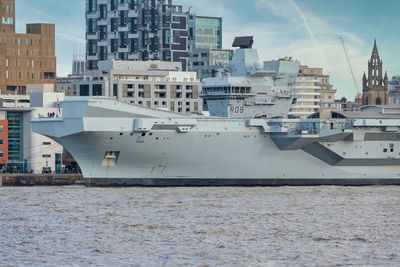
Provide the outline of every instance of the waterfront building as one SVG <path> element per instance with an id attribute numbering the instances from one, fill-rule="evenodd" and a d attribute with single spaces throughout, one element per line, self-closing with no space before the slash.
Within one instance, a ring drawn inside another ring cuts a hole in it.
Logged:
<path id="1" fill-rule="evenodd" d="M 7 107 L 22 108 L 29 107 L 30 105 L 30 98 L 28 94 L 24 95 L 0 94 L 0 107 Z"/>
<path id="2" fill-rule="evenodd" d="M 198 16 L 191 14 L 188 21 L 189 27 L 189 39 L 188 41 L 189 49 L 203 48 L 218 49 L 222 49 L 222 17 L 212 17 Z"/>
<path id="3" fill-rule="evenodd" d="M 188 12 L 184 11 L 182 6 L 172 5 L 172 0 L 90 0 L 86 0 L 86 38 L 87 46 L 86 50 L 87 70 L 94 70 L 98 68 L 98 62 L 111 59 L 128 60 L 158 60 L 181 63 L 183 71 L 187 69 L 188 49 Z"/>
<path id="4" fill-rule="evenodd" d="M 2 0 L 0 3 L 0 94 L 25 94 L 27 84 L 37 84 L 50 83 L 55 85 L 56 79 L 55 35 L 55 24 L 26 24 L 26 34 L 15 33 L 15 0 Z"/>
<path id="5" fill-rule="evenodd" d="M 78 82 L 83 80 L 83 75 L 69 75 L 66 77 L 57 77 L 56 84 L 56 92 L 61 92 L 65 93 L 66 96 L 70 96 L 74 94 L 72 93 L 77 90 L 76 87 L 74 89 L 74 82 Z"/>
<path id="6" fill-rule="evenodd" d="M 400 105 L 400 76 L 393 76 L 391 80 L 388 82 L 389 86 L 388 84 L 389 97 L 388 95 L 389 100 L 388 101 L 389 105 Z"/>
<path id="7" fill-rule="evenodd" d="M 0 170 L 5 171 L 19 173 L 31 171 L 35 173 L 50 172 L 62 172 L 62 159 L 63 147 L 47 137 L 32 132 L 31 120 L 40 117 L 55 117 L 61 115 L 60 111 L 59 104 L 64 98 L 64 93 L 54 93 L 54 84 L 44 84 L 42 85 L 37 84 L 33 85 L 27 85 L 27 92 L 29 95 L 30 105 L 18 106 L 9 105 L 0 107 Z M 19 96 L 11 95 L 7 95 L 8 99 Z"/>
<path id="8" fill-rule="evenodd" d="M 330 79 L 329 75 L 323 75 L 323 68 L 311 68 L 304 65 L 300 65 L 299 72 L 295 85 L 295 88 L 297 96 L 297 101 L 295 106 L 289 111 L 289 116 L 295 118 L 306 118 L 317 113 L 322 117 L 326 117 L 330 115 L 331 110 L 339 109 L 341 107 L 334 102 L 336 90 L 330 83 Z M 293 60 L 290 58 L 285 58 L 279 60 Z"/>
<path id="9" fill-rule="evenodd" d="M 190 72 L 182 71 L 181 63 L 175 62 L 153 61 L 133 61 L 110 60 L 98 62 L 98 70 L 86 71 L 82 81 L 77 81 L 73 82 L 73 95 L 82 96 L 101 96 L 114 97 L 125 102 L 142 105 L 147 107 L 165 109 L 176 112 L 181 112 L 198 113 L 202 112 L 202 101 L 199 97 L 199 93 L 202 89 L 202 84 L 197 78 L 195 72 Z"/>
<path id="10" fill-rule="evenodd" d="M 340 98 L 342 99 L 338 99 L 334 101 L 336 106 L 340 107 L 339 108 L 339 110 L 346 111 L 360 111 L 362 107 L 362 103 L 355 101 L 349 101 L 344 97 Z"/>
<path id="11" fill-rule="evenodd" d="M 362 105 L 388 105 L 388 77 L 386 72 L 383 78 L 383 63 L 380 58 L 375 39 L 371 58 L 368 62 L 368 76 L 367 78 L 365 71 L 363 77 L 363 98 Z"/>
<path id="12" fill-rule="evenodd" d="M 192 13 L 189 17 L 189 42 L 188 40 L 189 48 L 189 71 L 196 71 L 199 79 L 214 77 L 218 69 L 228 67 L 233 55 L 233 50 L 227 49 L 222 49 L 222 18 L 218 17 L 213 17 L 197 16 Z"/>
<path id="13" fill-rule="evenodd" d="M 217 49 L 199 48 L 189 50 L 189 70 L 196 72 L 199 79 L 202 79 L 211 77 L 215 77 L 217 70 L 223 68 L 227 68 L 233 56 L 233 50 L 225 49 Z"/>

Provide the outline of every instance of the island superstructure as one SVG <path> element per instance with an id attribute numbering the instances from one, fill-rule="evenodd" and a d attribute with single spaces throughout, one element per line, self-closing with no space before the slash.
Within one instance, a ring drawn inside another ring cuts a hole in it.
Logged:
<path id="1" fill-rule="evenodd" d="M 288 110 L 297 102 L 293 87 L 299 64 L 295 61 L 274 61 L 261 63 L 256 50 L 252 48 L 252 37 L 236 38 L 234 45 L 238 47 L 229 69 L 223 70 L 218 77 L 206 79 L 203 84 L 203 96 L 213 117 L 208 117 L 182 114 L 125 103 L 108 97 L 71 97 L 63 101 L 63 118 L 45 118 L 33 120 L 33 130 L 49 137 L 60 143 L 74 156 L 81 168 L 87 185 L 96 186 L 174 186 L 247 185 L 347 185 L 400 184 L 400 117 L 371 112 L 346 114 L 338 113 L 333 119 L 287 119 Z"/>

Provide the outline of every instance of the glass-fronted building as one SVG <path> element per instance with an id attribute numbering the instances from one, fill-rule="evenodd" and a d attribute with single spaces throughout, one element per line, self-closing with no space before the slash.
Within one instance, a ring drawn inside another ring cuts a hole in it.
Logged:
<path id="1" fill-rule="evenodd" d="M 192 49 L 189 53 L 189 71 L 197 71 L 197 76 L 202 78 L 202 79 L 210 77 L 214 77 L 218 69 L 225 67 L 228 67 L 231 60 L 233 56 L 233 50 L 225 49 Z"/>
<path id="2" fill-rule="evenodd" d="M 203 48 L 218 49 L 222 49 L 222 18 L 218 17 L 210 17 L 190 15 L 189 18 L 189 49 Z"/>
<path id="3" fill-rule="evenodd" d="M 201 79 L 212 77 L 215 75 L 218 69 L 228 66 L 233 55 L 233 50 L 222 49 L 222 18 L 218 17 L 211 17 L 191 15 L 189 17 L 189 71 L 197 71 L 197 76 Z"/>
<path id="4" fill-rule="evenodd" d="M 8 166 L 8 171 L 17 172 L 23 172 L 24 168 L 23 149 L 23 112 L 7 112 L 8 128 Z"/>

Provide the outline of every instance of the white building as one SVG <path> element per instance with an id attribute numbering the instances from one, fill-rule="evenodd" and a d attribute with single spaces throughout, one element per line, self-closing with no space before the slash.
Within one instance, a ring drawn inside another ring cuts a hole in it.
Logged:
<path id="1" fill-rule="evenodd" d="M 62 168 L 62 161 L 63 147 L 54 141 L 44 136 L 32 132 L 31 120 L 38 117 L 61 116 L 61 111 L 59 103 L 64 99 L 64 93 L 57 93 L 53 92 L 54 88 L 53 84 L 41 85 L 28 85 L 27 90 L 30 100 L 30 107 L 25 107 L 17 106 L 0 108 L 0 112 L 5 119 L 8 120 L 8 162 L 1 167 L 11 172 L 25 172 L 32 171 L 33 173 L 52 172 L 61 172 Z M 7 97 L 11 98 L 14 97 L 10 95 Z"/>
<path id="2" fill-rule="evenodd" d="M 392 80 L 389 81 L 388 89 L 389 93 L 388 100 L 389 105 L 396 105 L 400 106 L 400 76 L 393 76 Z"/>
<path id="3" fill-rule="evenodd" d="M 68 77 L 57 77 L 56 82 L 56 92 L 64 92 L 66 96 L 71 96 L 73 91 L 76 91 L 76 87 L 74 90 L 73 85 L 73 83 L 77 81 L 81 81 L 83 80 L 83 76 L 81 75 L 68 75 Z"/>
<path id="4" fill-rule="evenodd" d="M 21 108 L 26 107 L 30 107 L 30 99 L 29 95 L 4 95 L 0 94 L 0 107 L 17 107 Z"/>
<path id="5" fill-rule="evenodd" d="M 129 103 L 137 104 L 153 108 L 167 109 L 176 112 L 184 112 L 195 113 L 202 112 L 202 99 L 198 98 L 201 91 L 202 85 L 195 72 L 182 71 L 181 64 L 176 62 L 148 61 L 127 61 L 109 60 L 98 62 L 99 69 L 85 72 L 83 80 L 73 82 L 73 88 L 76 88 L 72 95 L 85 96 L 104 96 L 113 97 Z"/>

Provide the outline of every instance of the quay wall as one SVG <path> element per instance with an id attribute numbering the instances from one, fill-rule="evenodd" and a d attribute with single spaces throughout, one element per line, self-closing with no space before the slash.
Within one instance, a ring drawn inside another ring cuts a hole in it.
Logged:
<path id="1" fill-rule="evenodd" d="M 84 181 L 81 174 L 2 174 L 0 177 L 0 185 L 2 181 L 2 186 L 53 186 L 74 185 L 84 185 Z"/>

